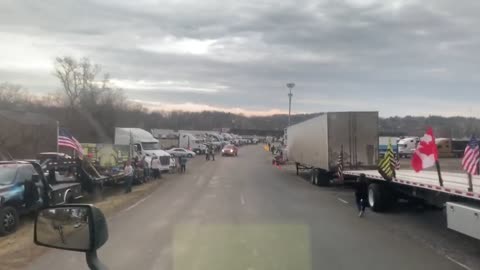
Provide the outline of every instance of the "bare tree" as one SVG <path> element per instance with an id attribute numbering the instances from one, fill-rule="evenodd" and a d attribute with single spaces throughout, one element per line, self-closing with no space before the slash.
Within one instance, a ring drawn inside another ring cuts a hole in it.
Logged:
<path id="1" fill-rule="evenodd" d="M 17 106 L 17 105 L 29 103 L 31 101 L 29 97 L 21 85 L 9 83 L 10 82 L 5 82 L 0 84 L 0 107 L 4 108 Z"/>
<path id="2" fill-rule="evenodd" d="M 55 69 L 54 73 L 57 78 L 61 81 L 65 94 L 67 97 L 69 102 L 69 106 L 71 109 L 75 108 L 78 104 L 81 92 L 82 79 L 81 72 L 79 68 L 79 65 L 76 60 L 68 56 L 62 57 L 57 57 L 55 61 Z"/>

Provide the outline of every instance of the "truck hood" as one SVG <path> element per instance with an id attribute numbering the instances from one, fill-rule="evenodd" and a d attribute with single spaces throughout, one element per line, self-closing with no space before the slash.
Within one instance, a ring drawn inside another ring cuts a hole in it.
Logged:
<path id="1" fill-rule="evenodd" d="M 9 184 L 7 185 L 0 185 L 0 196 L 4 196 L 5 198 L 5 195 L 8 195 L 8 193 L 12 192 L 14 187 L 14 184 Z"/>
<path id="2" fill-rule="evenodd" d="M 144 150 L 145 153 L 151 156 L 155 155 L 160 157 L 161 156 L 170 156 L 170 154 L 162 150 Z"/>

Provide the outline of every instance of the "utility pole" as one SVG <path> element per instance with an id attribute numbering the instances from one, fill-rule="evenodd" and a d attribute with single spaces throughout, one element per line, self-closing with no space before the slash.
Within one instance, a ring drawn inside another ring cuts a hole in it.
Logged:
<path id="1" fill-rule="evenodd" d="M 293 83 L 287 83 L 286 85 L 289 90 L 288 96 L 289 98 L 289 107 L 288 122 L 288 126 L 290 126 L 291 122 L 291 104 L 293 93 L 292 95 L 292 91 L 293 87 L 294 89 L 295 83 L 291 82 Z"/>

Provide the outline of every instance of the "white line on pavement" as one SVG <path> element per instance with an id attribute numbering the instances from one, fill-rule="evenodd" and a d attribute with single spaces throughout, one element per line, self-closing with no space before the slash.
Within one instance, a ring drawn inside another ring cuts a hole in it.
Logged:
<path id="1" fill-rule="evenodd" d="M 447 255 L 445 257 L 449 260 L 463 268 L 467 270 L 471 270 L 472 269 L 467 266 L 461 263 Z"/>
<path id="2" fill-rule="evenodd" d="M 244 205 L 245 205 L 245 200 L 243 194 L 240 195 L 241 204 Z"/>
<path id="3" fill-rule="evenodd" d="M 347 201 L 337 197 L 338 200 L 345 204 L 349 204 Z"/>
<path id="4" fill-rule="evenodd" d="M 124 210 L 123 212 L 126 212 L 134 208 L 140 204 L 148 199 L 151 195 L 148 195 L 148 196 L 140 200 L 134 204 Z"/>

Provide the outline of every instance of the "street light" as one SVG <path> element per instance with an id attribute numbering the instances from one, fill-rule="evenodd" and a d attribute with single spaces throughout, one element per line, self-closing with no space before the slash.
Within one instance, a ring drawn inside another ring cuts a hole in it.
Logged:
<path id="1" fill-rule="evenodd" d="M 292 83 L 287 83 L 286 85 L 289 90 L 289 95 L 288 93 L 289 101 L 289 107 L 288 122 L 288 126 L 290 126 L 291 122 L 291 102 L 293 94 L 292 93 L 292 88 L 294 88 L 295 84 L 296 83 L 290 82 Z"/>

